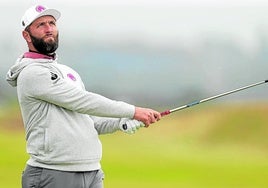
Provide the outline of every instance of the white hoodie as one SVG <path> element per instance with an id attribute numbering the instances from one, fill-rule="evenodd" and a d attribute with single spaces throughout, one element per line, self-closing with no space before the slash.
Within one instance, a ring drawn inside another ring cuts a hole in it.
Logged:
<path id="1" fill-rule="evenodd" d="M 16 64 L 12 66 L 7 75 L 7 80 L 13 87 L 17 86 L 17 92 L 26 133 L 27 151 L 31 156 L 27 163 L 32 166 L 67 171 L 88 171 L 100 169 L 100 162 L 102 154 L 102 147 L 97 134 L 111 133 L 119 130 L 119 118 L 133 118 L 135 109 L 133 105 L 122 102 L 111 100 L 97 94 L 86 91 L 83 83 L 79 75 L 73 70 L 65 65 L 59 64 L 55 60 L 43 55 L 39 56 L 34 53 L 31 59 L 28 52 L 27 58 L 21 57 L 17 60 Z"/>

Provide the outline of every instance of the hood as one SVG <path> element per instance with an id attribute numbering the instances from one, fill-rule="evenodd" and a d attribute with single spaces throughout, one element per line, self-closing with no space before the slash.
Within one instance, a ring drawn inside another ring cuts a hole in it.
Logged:
<path id="1" fill-rule="evenodd" d="M 16 87 L 17 85 L 17 79 L 21 71 L 30 64 L 35 63 L 44 63 L 53 62 L 53 59 L 55 59 L 48 56 L 43 55 L 32 52 L 27 52 L 25 53 L 17 59 L 16 63 L 11 67 L 7 73 L 6 78 L 6 80 L 11 86 Z"/>
<path id="2" fill-rule="evenodd" d="M 9 84 L 14 87 L 18 86 L 17 85 L 17 79 L 21 71 L 28 65 L 33 61 L 24 61 L 26 60 L 22 57 L 21 57 L 19 58 L 18 58 L 15 64 L 15 65 L 12 66 L 9 70 L 6 76 L 6 79 Z"/>

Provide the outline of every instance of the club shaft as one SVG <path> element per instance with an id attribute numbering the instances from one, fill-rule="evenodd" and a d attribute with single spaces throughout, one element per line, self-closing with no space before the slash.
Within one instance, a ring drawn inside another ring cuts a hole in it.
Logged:
<path id="1" fill-rule="evenodd" d="M 162 116 L 164 116 L 177 111 L 194 106 L 198 104 L 202 103 L 222 97 L 233 93 L 237 92 L 253 87 L 263 84 L 268 82 L 268 80 L 264 80 L 266 81 L 263 81 L 249 85 L 233 90 L 220 94 L 210 97 L 203 99 L 199 101 L 195 101 L 191 103 L 181 106 L 180 107 L 169 110 L 167 110 L 161 113 Z"/>

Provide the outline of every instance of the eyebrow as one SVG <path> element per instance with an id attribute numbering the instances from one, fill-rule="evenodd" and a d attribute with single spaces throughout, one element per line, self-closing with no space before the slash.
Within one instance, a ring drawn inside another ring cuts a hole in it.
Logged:
<path id="1" fill-rule="evenodd" d="M 48 16 L 48 18 L 44 19 L 47 21 L 48 19 L 48 22 L 52 22 L 50 21 L 56 22 L 56 19 L 52 16 Z M 43 19 L 39 21 L 36 22 L 39 23 L 41 22 L 41 23 L 45 21 Z M 37 19 L 39 19 L 43 17 L 45 16 L 43 16 L 39 18 Z"/>
<path id="2" fill-rule="evenodd" d="M 56 20 L 42 20 L 44 21 L 39 21 L 34 24 L 37 26 L 47 23 L 50 24 L 52 24 L 56 25 Z"/>

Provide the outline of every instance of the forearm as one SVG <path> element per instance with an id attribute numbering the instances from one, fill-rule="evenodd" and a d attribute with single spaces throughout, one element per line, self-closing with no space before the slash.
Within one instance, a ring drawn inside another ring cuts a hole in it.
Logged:
<path id="1" fill-rule="evenodd" d="M 94 122 L 94 126 L 98 133 L 99 134 L 106 134 L 113 133 L 121 129 L 119 127 L 120 119 L 121 118 L 108 118 L 93 116 L 91 116 Z"/>
<path id="2" fill-rule="evenodd" d="M 97 130 L 98 134 L 104 134 L 111 133 L 115 132 L 119 130 L 125 133 L 130 134 L 134 134 L 139 128 L 144 127 L 144 124 L 141 122 L 133 119 L 123 118 L 104 118 L 92 116 L 91 118 L 93 119 L 95 128 Z"/>

